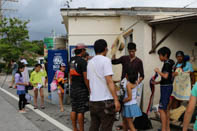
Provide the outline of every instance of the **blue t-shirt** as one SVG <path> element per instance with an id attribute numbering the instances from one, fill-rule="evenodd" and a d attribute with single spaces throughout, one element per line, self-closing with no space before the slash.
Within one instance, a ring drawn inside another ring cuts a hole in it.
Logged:
<path id="1" fill-rule="evenodd" d="M 194 72 L 192 65 L 190 62 L 186 62 L 185 68 L 184 66 L 183 69 L 184 72 L 189 72 L 187 71 L 191 72 Z M 182 65 L 183 64 L 178 64 L 177 63 L 176 68 L 180 68 Z"/>

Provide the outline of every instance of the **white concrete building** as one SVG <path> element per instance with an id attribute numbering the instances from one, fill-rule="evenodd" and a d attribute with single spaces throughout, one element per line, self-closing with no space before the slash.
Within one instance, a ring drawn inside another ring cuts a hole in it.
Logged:
<path id="1" fill-rule="evenodd" d="M 197 47 L 194 45 L 197 41 L 197 18 L 196 9 L 164 8 L 156 8 L 134 7 L 136 8 L 106 9 L 88 9 L 84 8 L 72 9 L 61 9 L 61 13 L 63 18 L 63 24 L 65 24 L 68 35 L 68 41 L 69 45 L 75 45 L 78 43 L 84 43 L 87 45 L 93 45 L 96 39 L 105 39 L 108 43 L 110 49 L 116 38 L 121 34 L 123 34 L 125 44 L 132 40 L 137 46 L 137 56 L 143 60 L 145 76 L 144 85 L 145 83 L 144 108 L 145 110 L 147 108 L 147 104 L 150 94 L 149 81 L 151 77 L 154 73 L 154 68 L 157 67 L 161 68 L 162 64 L 159 60 L 158 56 L 156 52 L 158 48 L 165 46 L 169 47 L 172 52 L 171 58 L 175 60 L 175 53 L 179 50 L 183 50 L 187 54 L 193 57 L 197 57 Z M 120 80 L 121 74 L 121 65 L 113 66 L 115 74 L 113 80 Z M 121 52 L 117 51 L 116 56 L 117 58 L 123 55 L 127 54 L 127 48 Z M 159 86 L 156 91 L 156 98 L 159 98 L 160 95 Z M 155 99 L 155 104 L 159 103 L 158 99 Z M 110 52 L 107 56 L 111 57 Z M 195 60 L 194 65 L 197 65 L 197 63 Z"/>

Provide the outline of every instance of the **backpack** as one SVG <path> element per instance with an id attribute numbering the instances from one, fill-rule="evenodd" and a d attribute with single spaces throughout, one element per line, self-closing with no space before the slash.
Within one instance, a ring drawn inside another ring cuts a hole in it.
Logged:
<path id="1" fill-rule="evenodd" d="M 148 119 L 148 115 L 146 113 L 142 112 L 142 116 L 135 118 L 134 123 L 135 128 L 139 130 L 145 130 L 152 129 L 152 127 L 153 129 L 152 124 L 149 118 Z"/>
<path id="2" fill-rule="evenodd" d="M 78 65 L 77 60 L 79 59 L 71 59 L 70 64 L 70 68 L 69 72 L 71 76 L 81 76 L 81 74 L 79 72 L 77 67 Z"/>

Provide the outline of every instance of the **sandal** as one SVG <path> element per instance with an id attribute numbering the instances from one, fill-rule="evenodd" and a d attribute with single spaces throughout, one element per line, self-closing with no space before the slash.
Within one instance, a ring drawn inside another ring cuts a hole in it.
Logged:
<path id="1" fill-rule="evenodd" d="M 64 108 L 61 108 L 60 111 L 63 112 L 64 112 Z"/>
<path id="2" fill-rule="evenodd" d="M 41 106 L 41 109 L 45 109 L 45 106 Z"/>
<path id="3" fill-rule="evenodd" d="M 20 110 L 19 109 L 19 113 L 26 113 L 26 111 Z"/>
<path id="4" fill-rule="evenodd" d="M 38 109 L 38 106 L 34 106 L 34 109 Z"/>
<path id="5" fill-rule="evenodd" d="M 116 128 L 116 130 L 122 130 L 123 128 L 123 126 L 121 125 L 117 125 Z"/>

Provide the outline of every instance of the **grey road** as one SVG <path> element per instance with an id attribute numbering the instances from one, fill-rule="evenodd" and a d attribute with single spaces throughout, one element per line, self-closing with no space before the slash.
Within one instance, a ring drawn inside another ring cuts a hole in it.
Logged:
<path id="1" fill-rule="evenodd" d="M 17 131 L 15 130 L 22 131 L 42 131 L 37 127 L 29 120 L 24 116 L 22 114 L 18 113 L 16 109 L 9 103 L 0 96 L 0 106 L 1 104 L 0 109 L 0 130 L 3 131 Z"/>
<path id="2" fill-rule="evenodd" d="M 22 114 L 18 113 L 18 104 L 17 100 L 12 97 L 4 92 L 0 90 L 0 105 L 1 103 L 0 110 L 0 131 L 59 131 L 64 130 L 60 127 L 61 125 L 65 126 L 68 130 L 64 129 L 65 130 L 63 131 L 68 131 L 72 129 L 71 121 L 70 118 L 71 106 L 69 105 L 64 105 L 65 111 L 63 113 L 59 111 L 59 109 L 58 105 L 53 105 L 50 100 L 47 99 L 47 96 L 45 96 L 45 107 L 47 107 L 43 110 L 38 108 L 38 111 L 34 111 L 36 110 L 30 108 L 28 112 L 26 114 Z M 2 88 L 7 91 L 16 97 L 18 97 L 16 94 L 16 89 L 9 89 L 8 86 L 10 82 L 11 78 L 10 79 L 10 75 Z M 90 116 L 88 111 L 85 116 L 85 131 L 89 131 L 88 130 L 90 123 Z M 161 124 L 158 122 L 152 121 L 152 122 L 154 129 L 148 130 L 151 131 L 156 131 L 160 128 Z M 6 76 L 0 76 L 0 87 L 2 84 L 2 82 L 5 77 Z M 115 131 L 115 126 L 121 123 L 120 121 L 116 122 L 115 122 L 113 130 Z M 57 121 L 59 123 L 53 122 L 52 122 L 47 118 L 49 117 L 52 119 Z M 180 129 L 172 128 L 172 131 L 180 131 Z M 43 117 L 42 114 L 43 113 L 48 116 Z M 41 114 L 37 113 L 41 111 Z M 32 101 L 31 104 L 33 105 Z"/>

